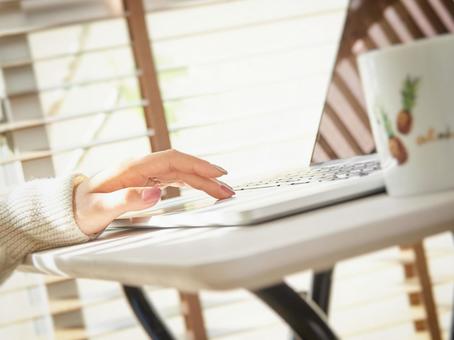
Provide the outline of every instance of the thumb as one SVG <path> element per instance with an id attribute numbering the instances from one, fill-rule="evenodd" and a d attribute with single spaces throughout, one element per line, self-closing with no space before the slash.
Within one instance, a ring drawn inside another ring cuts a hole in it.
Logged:
<path id="1" fill-rule="evenodd" d="M 107 218 L 107 214 L 111 220 L 126 212 L 145 209 L 150 207 L 159 202 L 161 195 L 161 190 L 157 187 L 143 187 L 131 188 L 131 187 L 108 193 L 93 194 L 96 196 L 97 205 L 104 213 Z"/>
<path id="2" fill-rule="evenodd" d="M 101 231 L 116 218 L 122 214 L 128 211 L 140 210 L 148 208 L 154 205 L 160 200 L 161 194 L 160 188 L 156 187 L 147 187 L 127 188 L 108 193 L 90 193 L 83 190 L 82 185 L 79 185 L 76 190 L 74 206 L 74 212 L 76 221 L 82 231 L 88 235 L 99 233 Z"/>

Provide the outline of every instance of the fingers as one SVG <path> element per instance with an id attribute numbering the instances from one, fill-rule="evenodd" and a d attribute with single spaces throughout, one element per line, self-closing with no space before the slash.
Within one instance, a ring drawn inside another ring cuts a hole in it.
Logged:
<path id="1" fill-rule="evenodd" d="M 216 178 L 226 174 L 225 170 L 204 160 L 198 158 L 175 150 L 169 150 L 161 152 L 157 152 L 115 168 L 103 171 L 90 179 L 90 192 L 109 192 L 129 187 L 137 187 L 144 186 L 148 178 L 153 177 L 172 179 L 175 173 L 185 173 L 207 178 Z"/>
<path id="2" fill-rule="evenodd" d="M 212 178 L 216 178 L 227 174 L 227 171 L 220 167 L 212 164 L 206 161 L 191 155 L 186 154 L 175 150 L 169 150 L 152 154 L 146 157 L 136 165 L 141 168 L 141 173 L 147 174 L 152 176 L 155 175 L 161 175 L 173 171 L 183 173 L 195 174 L 202 177 Z"/>
<path id="3" fill-rule="evenodd" d="M 178 176 L 179 179 L 195 189 L 201 190 L 214 197 L 218 199 L 223 199 L 228 198 L 234 195 L 235 193 L 230 186 L 220 181 L 212 179 L 202 177 L 197 175 L 185 173 L 179 173 Z"/>
<path id="4" fill-rule="evenodd" d="M 212 164 L 207 161 L 201 159 L 175 150 L 170 158 L 172 170 L 173 169 L 178 172 L 188 173 L 192 173 L 202 177 L 213 178 L 220 177 L 227 174 L 226 170 L 216 165 Z"/>

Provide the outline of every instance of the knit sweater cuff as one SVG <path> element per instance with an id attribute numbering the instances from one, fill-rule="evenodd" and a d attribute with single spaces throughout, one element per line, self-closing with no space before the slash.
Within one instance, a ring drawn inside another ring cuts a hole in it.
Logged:
<path id="1" fill-rule="evenodd" d="M 81 175 L 73 175 L 52 179 L 39 179 L 27 183 L 11 193 L 2 208 L 7 210 L 0 214 L 8 217 L 8 221 L 2 221 L 2 234 L 7 233 L 0 237 L 0 242 L 6 251 L 7 260 L 8 264 L 16 263 L 21 260 L 29 253 L 41 250 L 79 243 L 87 241 L 91 238 L 82 232 L 75 221 L 73 207 L 73 195 L 74 187 L 82 181 L 85 177 Z"/>

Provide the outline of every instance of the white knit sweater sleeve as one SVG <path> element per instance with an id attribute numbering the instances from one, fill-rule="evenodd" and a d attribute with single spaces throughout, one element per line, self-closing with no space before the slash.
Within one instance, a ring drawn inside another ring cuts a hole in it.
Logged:
<path id="1" fill-rule="evenodd" d="M 73 211 L 73 189 L 84 177 L 79 174 L 58 178 L 33 180 L 19 187 L 8 195 L 5 200 L 0 202 L 0 283 L 4 281 L 19 263 L 29 254 L 35 251 L 88 241 L 90 237 L 84 234 L 76 224 Z"/>

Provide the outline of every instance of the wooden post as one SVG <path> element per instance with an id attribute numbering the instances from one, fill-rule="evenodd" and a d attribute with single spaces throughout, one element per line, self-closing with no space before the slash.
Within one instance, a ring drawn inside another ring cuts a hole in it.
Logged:
<path id="1" fill-rule="evenodd" d="M 422 291 L 408 294 L 409 301 L 411 306 L 418 306 L 423 305 L 425 312 L 425 319 L 413 321 L 416 332 L 428 330 L 432 340 L 442 340 L 439 324 L 435 301 L 433 293 L 432 283 L 430 275 L 426 256 L 422 242 L 420 242 L 410 246 L 402 246 L 400 247 L 402 251 L 411 250 L 415 256 L 414 263 L 404 263 L 404 270 L 405 278 L 408 279 L 417 278 Z"/>
<path id="2" fill-rule="evenodd" d="M 141 96 L 149 102 L 144 108 L 147 127 L 155 129 L 155 135 L 150 138 L 151 147 L 153 152 L 169 149 L 171 145 L 166 121 L 164 108 L 159 86 L 158 78 L 154 60 L 150 44 L 150 39 L 148 33 L 144 8 L 142 0 L 124 0 L 124 7 L 127 17 L 127 22 L 135 63 L 140 73 L 139 82 Z"/>
<path id="3" fill-rule="evenodd" d="M 186 327 L 187 337 L 188 340 L 207 340 L 208 338 L 206 332 L 200 300 L 197 294 L 192 294 L 180 292 L 181 309 L 184 319 Z"/>
<path id="4" fill-rule="evenodd" d="M 155 132 L 154 136 L 150 137 L 151 148 L 153 152 L 165 150 L 171 148 L 171 144 L 165 116 L 165 112 L 159 85 L 157 72 L 153 56 L 150 39 L 147 28 L 146 19 L 146 15 L 142 0 L 123 0 L 129 34 L 136 67 L 140 70 L 139 83 L 142 98 L 148 102 L 144 109 L 147 128 L 153 128 Z M 200 340 L 207 339 L 204 323 L 202 311 L 199 298 L 197 294 L 189 294 L 180 292 L 180 297 L 186 328 L 189 338 Z M 177 188 L 168 188 L 166 198 L 178 196 L 179 192 Z"/>
<path id="5" fill-rule="evenodd" d="M 124 10 L 126 13 L 126 20 L 135 64 L 139 72 L 139 85 L 141 97 L 148 102 L 144 107 L 144 111 L 147 128 L 154 129 L 155 134 L 149 138 L 152 152 L 163 151 L 171 148 L 170 138 L 165 116 L 165 111 L 159 85 L 158 77 L 151 46 L 151 41 L 148 32 L 144 7 L 142 0 L 123 0 Z M 179 188 L 170 187 L 166 189 L 166 194 L 164 198 L 169 198 L 179 196 Z"/>
<path id="6" fill-rule="evenodd" d="M 413 246 L 413 250 L 415 254 L 415 260 L 416 270 L 418 274 L 419 281 L 422 289 L 422 298 L 426 313 L 426 318 L 428 325 L 429 332 L 432 340 L 442 340 L 439 324 L 435 301 L 433 293 L 432 283 L 428 267 L 428 264 L 423 244 L 424 243 L 420 242 Z"/>

